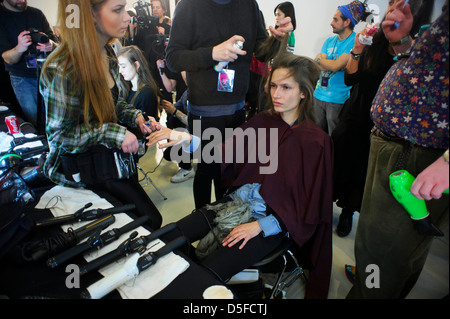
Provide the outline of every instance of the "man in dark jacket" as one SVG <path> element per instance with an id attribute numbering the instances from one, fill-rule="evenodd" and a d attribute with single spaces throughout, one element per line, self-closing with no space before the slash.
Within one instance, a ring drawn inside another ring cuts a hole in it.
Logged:
<path id="1" fill-rule="evenodd" d="M 176 71 L 187 71 L 187 77 L 189 108 L 189 128 L 194 135 L 202 135 L 205 130 L 211 127 L 220 129 L 224 138 L 225 128 L 235 128 L 244 123 L 245 119 L 245 98 L 248 88 L 250 66 L 253 54 L 267 38 L 260 15 L 258 4 L 253 0 L 184 0 L 178 3 L 173 17 L 171 34 L 166 53 L 167 66 Z M 220 165 L 216 163 L 206 164 L 200 160 L 194 181 L 194 194 L 195 206 L 199 208 L 211 202 L 211 182 L 214 181 L 216 199 L 220 199 L 224 193 L 220 183 Z M 281 41 L 293 28 L 290 18 L 286 18 L 281 28 L 275 29 L 270 26 L 270 32 Z M 220 62 L 230 62 L 223 70 L 217 72 L 214 67 Z M 230 85 L 225 86 L 221 85 L 220 79 L 224 78 L 225 73 Z M 237 41 L 243 42 L 243 49 L 234 46 Z M 202 139 L 202 148 L 211 141 Z"/>

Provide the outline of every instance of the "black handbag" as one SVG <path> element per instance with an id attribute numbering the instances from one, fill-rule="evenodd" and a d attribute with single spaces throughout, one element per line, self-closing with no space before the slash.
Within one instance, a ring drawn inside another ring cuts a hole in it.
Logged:
<path id="1" fill-rule="evenodd" d="M 81 182 L 85 184 L 93 184 L 102 183 L 116 179 L 128 179 L 137 174 L 136 159 L 134 154 L 126 153 L 119 149 L 110 149 L 103 145 L 97 145 L 90 148 L 85 152 L 77 154 L 69 154 L 61 156 L 62 166 L 66 179 L 76 182 Z"/>
<path id="2" fill-rule="evenodd" d="M 10 170 L 0 178 L 0 259 L 3 257 L 31 231 L 33 224 L 32 220 L 28 213 L 27 206 L 28 203 L 34 201 L 35 197 L 34 192 L 30 190 L 25 182 L 17 173 L 12 170 Z"/>

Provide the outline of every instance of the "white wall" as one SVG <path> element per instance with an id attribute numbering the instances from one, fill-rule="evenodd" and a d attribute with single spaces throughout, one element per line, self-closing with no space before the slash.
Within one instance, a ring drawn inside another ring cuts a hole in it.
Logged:
<path id="1" fill-rule="evenodd" d="M 290 0 L 293 4 L 295 9 L 297 28 L 294 33 L 296 39 L 295 54 L 307 56 L 313 58 L 319 53 L 325 39 L 333 35 L 330 24 L 333 16 L 336 11 L 338 6 L 350 3 L 353 0 Z M 286 0 L 257 0 L 261 10 L 264 15 L 267 27 L 275 24 L 275 19 L 273 10 L 277 5 Z M 384 17 L 385 11 L 389 0 L 369 0 L 366 4 L 378 6 L 380 14 L 380 20 Z M 433 16 L 436 18 L 440 15 L 441 9 L 446 0 L 435 0 L 434 12 Z M 361 22 L 356 26 L 355 31 L 359 31 L 360 29 L 364 28 L 365 24 Z"/>
<path id="2" fill-rule="evenodd" d="M 295 53 L 299 55 L 303 55 L 314 58 L 320 50 L 322 45 L 326 38 L 333 35 L 330 23 L 333 16 L 339 5 L 344 5 L 352 1 L 350 0 L 290 0 L 294 5 L 296 13 L 297 28 L 295 31 L 296 42 Z M 35 7 L 40 8 L 46 16 L 51 26 L 56 25 L 56 20 L 58 0 L 28 0 L 29 5 Z M 273 11 L 277 4 L 285 0 L 257 0 L 261 10 L 264 15 L 267 27 L 274 24 L 275 20 Z M 389 0 L 369 0 L 367 4 L 373 4 L 379 6 L 381 18 L 383 17 L 388 1 Z M 438 15 L 446 0 L 435 0 L 434 17 Z M 131 8 L 136 0 L 128 0 L 127 8 Z M 169 0 L 172 13 L 175 6 L 175 0 Z M 357 31 L 365 25 L 361 23 L 354 29 Z"/>
<path id="3" fill-rule="evenodd" d="M 291 0 L 295 8 L 297 28 L 294 32 L 296 41 L 295 50 L 295 54 L 307 56 L 313 58 L 319 53 L 325 39 L 333 35 L 330 24 L 338 6 L 351 2 L 351 0 Z M 257 0 L 261 10 L 264 15 L 267 28 L 274 25 L 275 19 L 273 10 L 282 0 Z M 389 0 L 371 0 L 367 3 L 379 5 L 380 10 L 383 14 Z"/>
<path id="4" fill-rule="evenodd" d="M 43 11 L 51 27 L 55 25 L 56 25 L 57 18 L 58 0 L 28 0 L 28 5 L 34 7 L 38 8 Z"/>

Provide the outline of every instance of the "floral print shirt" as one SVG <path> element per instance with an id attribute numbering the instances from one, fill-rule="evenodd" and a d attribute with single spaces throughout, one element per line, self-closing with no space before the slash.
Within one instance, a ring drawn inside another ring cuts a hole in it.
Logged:
<path id="1" fill-rule="evenodd" d="M 436 149 L 449 149 L 449 112 L 448 108 L 449 100 L 449 13 L 448 8 L 423 34 L 414 44 L 409 57 L 401 60 L 393 65 L 381 84 L 372 105 L 371 115 L 376 127 L 387 134 L 405 139 L 413 144 Z"/>

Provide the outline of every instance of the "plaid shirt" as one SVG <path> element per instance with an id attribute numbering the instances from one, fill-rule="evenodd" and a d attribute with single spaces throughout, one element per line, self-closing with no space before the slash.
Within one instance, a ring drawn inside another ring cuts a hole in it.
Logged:
<path id="1" fill-rule="evenodd" d="M 84 122 L 84 109 L 81 103 L 83 99 L 82 93 L 75 86 L 73 80 L 73 69 L 68 69 L 64 77 L 62 75 L 63 70 L 58 61 L 52 62 L 46 69 L 46 81 L 41 77 L 40 88 L 46 108 L 46 132 L 50 150 L 44 168 L 44 173 L 54 182 L 65 186 L 80 187 L 84 184 L 71 182 L 65 178 L 61 165 L 61 156 L 68 154 L 75 154 L 85 152 L 90 146 L 101 144 L 111 148 L 120 148 L 124 139 L 127 127 L 136 127 L 136 116 L 142 112 L 134 108 L 126 102 L 128 92 L 121 79 L 119 72 L 118 63 L 112 50 L 108 45 L 107 50 L 110 60 L 110 72 L 118 88 L 119 93 L 116 104 L 116 111 L 119 123 L 104 123 L 100 128 L 90 116 L 89 127 Z"/>

